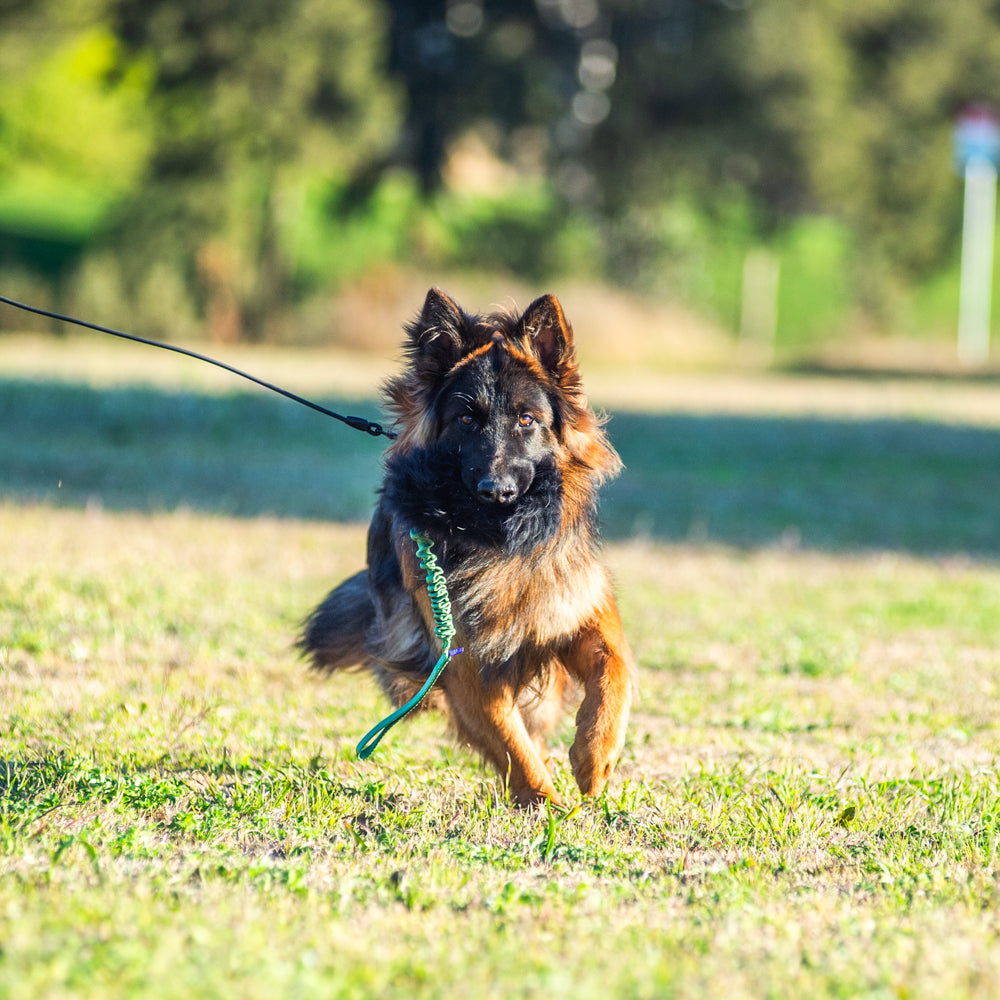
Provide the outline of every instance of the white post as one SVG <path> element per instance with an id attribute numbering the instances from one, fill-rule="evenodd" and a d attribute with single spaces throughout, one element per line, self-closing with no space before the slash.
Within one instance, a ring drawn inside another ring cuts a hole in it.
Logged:
<path id="1" fill-rule="evenodd" d="M 963 365 L 974 366 L 985 364 L 989 355 L 991 299 L 996 201 L 997 172 L 993 164 L 985 156 L 972 156 L 966 163 L 964 173 L 965 179 L 958 342 L 958 356 Z"/>
<path id="2" fill-rule="evenodd" d="M 778 318 L 778 298 L 780 271 L 780 261 L 777 255 L 764 248 L 753 248 L 745 255 L 742 278 L 742 301 L 740 325 L 740 339 L 744 344 L 753 345 L 761 349 L 767 363 L 773 362 Z"/>

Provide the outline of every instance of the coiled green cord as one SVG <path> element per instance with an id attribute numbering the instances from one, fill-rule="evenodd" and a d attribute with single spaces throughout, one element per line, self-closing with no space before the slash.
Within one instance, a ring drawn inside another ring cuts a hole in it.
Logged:
<path id="1" fill-rule="evenodd" d="M 432 549 L 432 541 L 411 528 L 410 536 L 417 544 L 416 553 L 422 567 L 426 572 L 426 584 L 435 623 L 435 633 L 441 641 L 443 649 L 447 650 L 449 642 L 456 632 L 452 618 L 450 600 L 443 571 L 438 565 Z"/>
<path id="2" fill-rule="evenodd" d="M 449 649 L 448 644 L 456 632 L 451 613 L 451 606 L 443 571 L 437 564 L 430 539 L 411 529 L 410 536 L 417 544 L 417 554 L 421 567 L 426 571 L 426 584 L 435 623 L 434 631 L 441 641 L 443 652 L 424 684 L 415 696 L 368 731 L 355 748 L 359 759 L 366 759 L 371 755 L 386 732 L 419 704 L 426 695 L 437 679 L 450 658 L 464 651 L 464 647 Z"/>

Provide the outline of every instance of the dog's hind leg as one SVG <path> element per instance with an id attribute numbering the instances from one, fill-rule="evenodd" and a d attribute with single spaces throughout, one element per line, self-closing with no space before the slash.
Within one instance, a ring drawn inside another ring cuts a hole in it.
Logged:
<path id="1" fill-rule="evenodd" d="M 298 646 L 312 661 L 314 668 L 325 671 L 332 671 L 364 663 L 368 658 L 365 649 L 366 635 L 375 618 L 375 610 L 369 591 L 367 571 L 363 570 L 348 579 L 333 590 L 305 621 Z"/>

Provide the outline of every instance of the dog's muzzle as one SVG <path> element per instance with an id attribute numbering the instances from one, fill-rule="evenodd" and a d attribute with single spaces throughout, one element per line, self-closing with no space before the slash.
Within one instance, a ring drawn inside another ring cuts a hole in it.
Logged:
<path id="1" fill-rule="evenodd" d="M 479 481 L 476 492 L 478 497 L 481 501 L 489 503 L 508 504 L 517 499 L 518 491 L 513 477 L 505 476 L 486 476 Z"/>

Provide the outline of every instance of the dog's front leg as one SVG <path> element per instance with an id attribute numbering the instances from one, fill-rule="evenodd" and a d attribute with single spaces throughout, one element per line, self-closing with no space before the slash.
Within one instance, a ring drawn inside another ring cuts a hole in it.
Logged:
<path id="1" fill-rule="evenodd" d="M 616 606 L 611 601 L 595 622 L 581 629 L 564 656 L 564 663 L 569 673 L 584 685 L 584 698 L 576 716 L 577 732 L 569 754 L 576 782 L 584 795 L 596 795 L 602 790 L 623 747 L 630 706 L 635 685 L 633 660 L 624 635 Z"/>
<path id="2" fill-rule="evenodd" d="M 558 805 L 559 801 L 548 770 L 538 751 L 537 744 L 529 733 L 510 686 L 501 681 L 485 682 L 474 658 L 466 654 L 451 664 L 442 679 L 450 714 L 460 740 L 470 745 L 491 764 L 506 783 L 513 801 L 519 805 L 525 806 L 549 800 Z"/>

